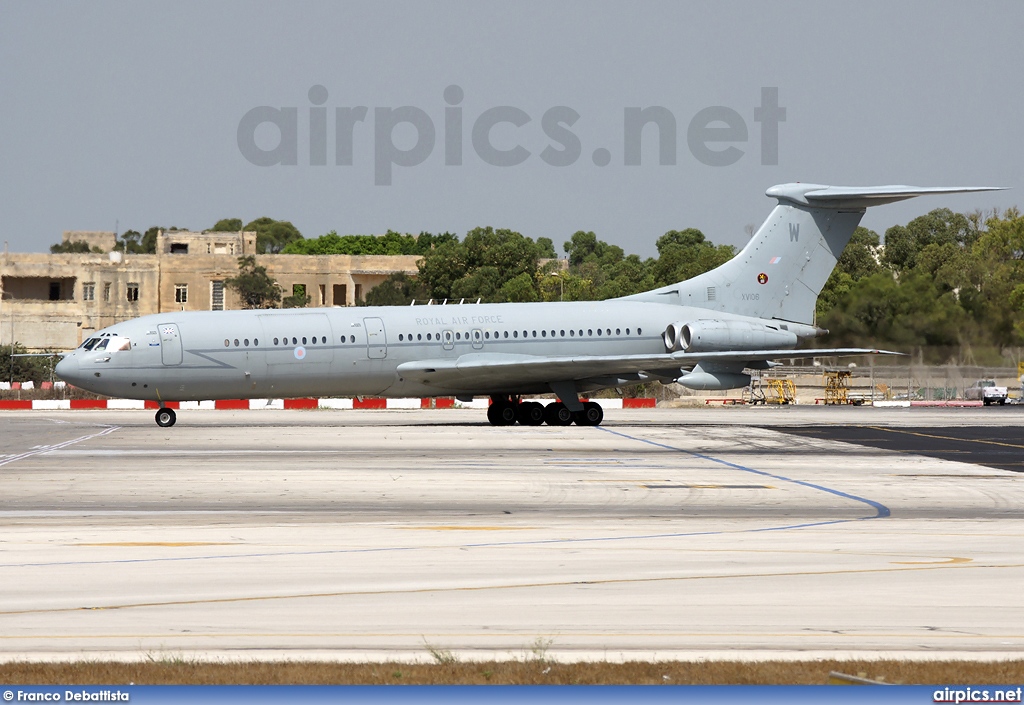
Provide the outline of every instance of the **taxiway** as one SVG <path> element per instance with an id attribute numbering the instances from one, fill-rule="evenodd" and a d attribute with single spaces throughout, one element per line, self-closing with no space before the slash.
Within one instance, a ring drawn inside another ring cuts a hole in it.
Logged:
<path id="1" fill-rule="evenodd" d="M 0 421 L 0 659 L 216 657 L 235 658 L 427 659 L 449 651 L 462 658 L 757 658 L 875 656 L 1002 658 L 1024 655 L 1024 473 L 1024 409 L 895 409 L 795 407 L 609 411 L 601 428 L 490 428 L 479 410 L 397 411 L 189 411 L 170 429 L 157 428 L 148 412 L 3 412 Z"/>

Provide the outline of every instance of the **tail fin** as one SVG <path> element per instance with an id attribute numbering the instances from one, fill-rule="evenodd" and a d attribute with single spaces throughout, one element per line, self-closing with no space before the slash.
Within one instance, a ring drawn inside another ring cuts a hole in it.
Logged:
<path id="1" fill-rule="evenodd" d="M 773 186 L 765 194 L 778 199 L 778 204 L 755 234 L 736 257 L 719 267 L 686 281 L 625 298 L 699 307 L 747 316 L 778 319 L 807 324 L 813 323 L 816 300 L 867 208 L 924 195 L 995 190 L 999 187 L 978 187 L 924 188 L 907 186 L 841 187 L 795 183 Z"/>

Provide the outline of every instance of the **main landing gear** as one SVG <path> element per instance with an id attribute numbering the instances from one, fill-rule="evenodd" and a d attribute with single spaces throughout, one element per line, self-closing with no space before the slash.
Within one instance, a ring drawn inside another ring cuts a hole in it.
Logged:
<path id="1" fill-rule="evenodd" d="M 170 427 L 174 425 L 176 421 L 176 415 L 174 410 L 169 408 L 159 408 L 156 412 L 155 419 L 158 426 L 163 427 Z"/>
<path id="2" fill-rule="evenodd" d="M 559 401 L 551 402 L 545 406 L 537 402 L 521 401 L 514 397 L 492 397 L 492 402 L 487 411 L 487 418 L 492 426 L 509 426 L 517 423 L 527 426 L 539 426 L 545 423 L 552 426 L 567 426 L 573 423 L 580 426 L 597 426 L 603 421 L 603 408 L 595 402 L 584 402 L 582 410 L 573 412 L 563 403 Z"/>

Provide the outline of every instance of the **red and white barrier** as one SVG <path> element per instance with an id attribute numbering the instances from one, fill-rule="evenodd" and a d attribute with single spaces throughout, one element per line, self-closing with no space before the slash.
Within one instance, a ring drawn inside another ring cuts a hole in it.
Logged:
<path id="1" fill-rule="evenodd" d="M 470 402 L 462 402 L 449 398 L 396 398 L 346 398 L 248 399 L 166 402 L 168 408 L 184 410 L 227 409 L 235 410 L 292 409 L 412 409 L 476 408 L 486 409 L 490 401 L 486 398 L 476 399 Z M 0 410 L 64 410 L 87 409 L 128 410 L 157 409 L 158 403 L 151 401 L 116 399 L 66 399 L 62 400 L 0 400 Z M 599 401 L 605 409 L 655 408 L 657 401 L 653 398 L 629 398 L 625 399 L 603 399 Z M 550 400 L 536 400 L 545 403 Z"/>

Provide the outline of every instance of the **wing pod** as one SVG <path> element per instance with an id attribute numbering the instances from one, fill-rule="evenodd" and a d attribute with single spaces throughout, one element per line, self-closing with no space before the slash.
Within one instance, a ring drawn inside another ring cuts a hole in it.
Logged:
<path id="1" fill-rule="evenodd" d="M 746 321 L 705 319 L 686 323 L 673 323 L 668 326 L 663 334 L 664 343 L 668 352 L 684 351 L 692 353 L 706 352 L 756 350 L 770 348 L 791 348 L 797 346 L 798 338 L 796 332 L 777 326 Z"/>

